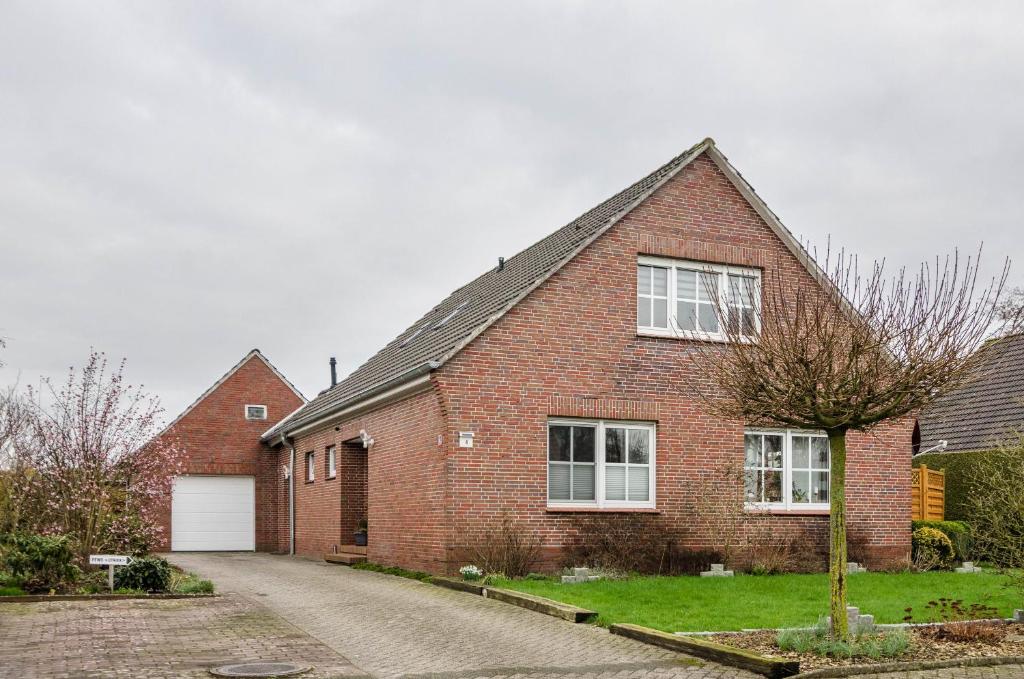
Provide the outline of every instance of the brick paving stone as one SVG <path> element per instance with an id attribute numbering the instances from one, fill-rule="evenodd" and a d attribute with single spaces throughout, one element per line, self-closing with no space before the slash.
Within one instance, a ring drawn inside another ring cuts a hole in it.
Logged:
<path id="1" fill-rule="evenodd" d="M 304 677 L 355 677 L 363 674 L 334 651 L 315 640 L 264 607 L 236 594 L 216 598 L 177 600 L 72 601 L 0 604 L 0 678 L 39 679 L 106 677 L 172 678 L 209 677 L 208 668 L 221 664 L 261 661 L 291 661 L 315 666 L 315 670 Z"/>

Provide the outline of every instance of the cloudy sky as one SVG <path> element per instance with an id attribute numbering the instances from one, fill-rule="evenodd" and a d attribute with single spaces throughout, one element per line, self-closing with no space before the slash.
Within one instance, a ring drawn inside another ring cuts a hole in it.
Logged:
<path id="1" fill-rule="evenodd" d="M 984 242 L 989 271 L 1006 255 L 1018 262 L 1011 283 L 1024 286 L 1024 7 L 1018 3 L 508 2 L 0 2 L 0 335 L 7 338 L 0 383 L 32 382 L 83 362 L 91 346 L 128 361 L 129 377 L 159 394 L 172 417 L 251 348 L 259 348 L 310 397 L 328 384 L 328 356 L 336 355 L 345 374 L 451 291 L 707 136 L 711 136 L 796 235 L 813 244 L 836 243 L 865 257 L 903 266 Z"/>

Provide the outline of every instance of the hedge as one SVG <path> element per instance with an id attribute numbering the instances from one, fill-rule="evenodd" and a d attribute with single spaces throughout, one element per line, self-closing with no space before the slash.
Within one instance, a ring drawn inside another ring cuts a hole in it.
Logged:
<path id="1" fill-rule="evenodd" d="M 969 523 L 971 519 L 967 503 L 969 491 L 967 487 L 971 467 L 984 463 L 986 457 L 992 455 L 992 451 L 975 451 L 968 452 L 930 453 L 913 457 L 914 468 L 924 464 L 930 469 L 945 470 L 945 517 L 947 521 L 965 521 Z"/>

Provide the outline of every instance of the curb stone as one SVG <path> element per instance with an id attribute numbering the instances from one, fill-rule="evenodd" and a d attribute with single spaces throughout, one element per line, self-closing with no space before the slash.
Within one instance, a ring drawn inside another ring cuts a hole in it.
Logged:
<path id="1" fill-rule="evenodd" d="M 902 672 L 959 667 L 982 667 L 1015 664 L 1024 664 L 1024 656 L 998 656 L 994 657 L 966 658 L 950 660 L 928 661 L 915 661 L 841 667 L 823 668 L 795 675 L 792 679 L 833 678 L 855 676 L 867 674 Z"/>
<path id="2" fill-rule="evenodd" d="M 781 679 L 799 674 L 799 661 L 771 658 L 748 651 L 700 639 L 692 639 L 632 624 L 614 624 L 609 627 L 611 633 L 678 652 L 706 659 L 725 665 L 742 668 L 773 679 Z"/>
<path id="3" fill-rule="evenodd" d="M 182 593 L 155 593 L 153 594 L 101 594 L 33 595 L 0 596 L 0 603 L 24 603 L 54 601 L 94 601 L 117 600 L 155 600 L 215 598 L 222 595 L 215 593 L 211 594 L 207 593 L 186 594 Z"/>
<path id="4" fill-rule="evenodd" d="M 439 576 L 431 578 L 430 583 L 441 587 L 478 595 L 570 621 L 576 623 L 587 623 L 597 617 L 597 612 L 581 608 L 542 597 L 510 590 L 490 587 L 474 582 Z"/>

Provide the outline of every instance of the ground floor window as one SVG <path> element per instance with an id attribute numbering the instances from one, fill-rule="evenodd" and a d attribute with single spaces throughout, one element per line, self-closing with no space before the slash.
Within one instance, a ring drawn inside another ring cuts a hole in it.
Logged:
<path id="1" fill-rule="evenodd" d="M 825 509 L 829 508 L 830 460 L 828 437 L 823 434 L 796 430 L 747 430 L 745 434 L 745 498 L 748 505 L 771 508 L 794 509 Z"/>
<path id="2" fill-rule="evenodd" d="M 548 426 L 548 506 L 641 507 L 654 507 L 655 473 L 655 428 L 652 424 L 602 420 L 550 420 Z"/>
<path id="3" fill-rule="evenodd" d="M 331 479 L 336 477 L 336 447 L 332 445 L 326 448 L 326 478 Z"/>

